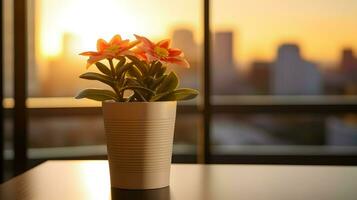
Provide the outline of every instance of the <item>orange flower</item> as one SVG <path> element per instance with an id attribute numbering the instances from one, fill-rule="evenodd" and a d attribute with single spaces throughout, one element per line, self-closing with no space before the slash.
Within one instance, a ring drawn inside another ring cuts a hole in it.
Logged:
<path id="1" fill-rule="evenodd" d="M 119 35 L 115 35 L 110 41 L 109 43 L 102 39 L 98 39 L 97 44 L 97 52 L 90 51 L 81 53 L 80 55 L 86 56 L 90 56 L 89 57 L 87 61 L 87 68 L 91 66 L 93 64 L 101 60 L 105 59 L 109 59 L 118 58 L 119 56 L 131 54 L 133 53 L 129 50 L 139 43 L 139 41 L 135 41 L 131 42 L 128 40 L 122 40 L 121 36 Z"/>
<path id="2" fill-rule="evenodd" d="M 168 64 L 173 64 L 189 68 L 190 66 L 186 59 L 184 57 L 183 52 L 179 49 L 174 48 L 170 48 L 170 40 L 167 39 L 165 40 L 160 41 L 156 44 L 151 41 L 145 37 L 141 36 L 135 35 L 136 39 L 141 42 L 134 51 L 139 58 L 143 60 L 145 60 L 149 62 L 156 61 L 161 61 Z"/>

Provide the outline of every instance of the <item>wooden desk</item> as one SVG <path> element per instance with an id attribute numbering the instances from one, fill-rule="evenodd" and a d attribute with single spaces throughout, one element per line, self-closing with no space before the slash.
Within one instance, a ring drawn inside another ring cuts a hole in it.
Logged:
<path id="1" fill-rule="evenodd" d="M 19 199 L 34 200 L 96 200 L 121 199 L 180 200 L 256 200 L 265 199 L 278 200 L 282 199 L 327 200 L 342 200 L 357 199 L 357 167 L 311 166 L 284 166 L 262 165 L 206 165 L 176 164 L 172 165 L 171 180 L 170 187 L 155 190 L 137 191 L 110 189 L 108 165 L 107 161 L 49 161 L 5 183 L 0 186 L 0 194 L 1 200 L 15 200 Z"/>

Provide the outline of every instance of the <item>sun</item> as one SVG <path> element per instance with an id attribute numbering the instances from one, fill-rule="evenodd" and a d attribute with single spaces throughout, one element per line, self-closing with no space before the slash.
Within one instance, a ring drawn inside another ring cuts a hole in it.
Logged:
<path id="1" fill-rule="evenodd" d="M 130 13 L 115 0 L 101 0 L 99 5 L 98 1 L 78 0 L 74 1 L 66 0 L 36 0 L 38 10 L 39 10 L 36 23 L 39 23 L 38 28 L 38 41 L 40 45 L 40 57 L 49 57 L 58 56 L 63 50 L 62 42 L 65 34 L 69 34 L 75 36 L 80 40 L 75 44 L 80 44 L 75 48 L 82 49 L 95 49 L 95 41 L 99 38 L 110 39 L 115 34 L 119 32 L 125 38 L 131 39 L 133 38 L 132 34 L 141 30 L 140 29 L 146 28 L 146 26 L 130 18 Z"/>

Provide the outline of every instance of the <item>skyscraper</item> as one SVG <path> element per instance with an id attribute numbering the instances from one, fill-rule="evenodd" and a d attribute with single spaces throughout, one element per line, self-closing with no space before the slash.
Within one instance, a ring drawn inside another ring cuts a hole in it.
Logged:
<path id="1" fill-rule="evenodd" d="M 172 46 L 176 48 L 178 48 L 184 51 L 185 55 L 185 57 L 189 60 L 193 62 L 195 62 L 197 61 L 199 56 L 198 53 L 198 45 L 195 43 L 193 33 L 190 29 L 182 28 L 178 29 L 176 29 L 173 31 L 172 42 Z"/>
<path id="2" fill-rule="evenodd" d="M 91 81 L 93 82 L 88 81 L 78 78 L 80 74 L 86 72 L 85 67 L 85 61 L 74 51 L 73 47 L 78 46 L 80 39 L 76 36 L 70 33 L 64 33 L 62 40 L 62 44 L 63 48 L 60 54 L 48 60 L 48 74 L 42 86 L 42 93 L 46 96 L 61 96 L 59 97 L 68 96 L 73 96 L 80 90 L 89 86 L 98 87 L 103 86 L 98 82 Z M 96 71 L 95 66 L 90 69 Z"/>
<path id="3" fill-rule="evenodd" d="M 357 58 L 356 58 L 352 49 L 347 48 L 342 50 L 341 61 L 341 66 L 342 70 L 347 71 L 356 70 L 357 72 Z"/>
<path id="4" fill-rule="evenodd" d="M 180 67 L 175 67 L 171 68 L 181 77 L 181 86 L 186 87 L 190 87 L 197 88 L 199 87 L 198 68 L 202 65 L 201 58 L 201 54 L 200 50 L 199 45 L 195 42 L 194 37 L 192 30 L 185 28 L 181 28 L 179 29 L 175 29 L 172 34 L 172 47 L 181 49 L 183 51 L 186 58 L 190 64 L 191 68 L 190 70 Z"/>
<path id="5" fill-rule="evenodd" d="M 213 58 L 212 63 L 212 79 L 213 83 L 212 85 L 214 94 L 236 94 L 238 85 L 237 83 L 238 79 L 238 74 L 234 64 L 233 55 L 233 32 L 215 32 L 213 40 L 212 57 Z"/>
<path id="6" fill-rule="evenodd" d="M 261 61 L 255 60 L 257 61 L 253 61 L 250 67 L 250 69 L 248 77 L 250 83 L 254 88 L 254 93 L 257 94 L 269 94 L 269 87 L 271 70 L 272 64 L 271 62 Z"/>
<path id="7" fill-rule="evenodd" d="M 341 57 L 340 72 L 343 78 L 342 85 L 344 95 L 345 94 L 349 94 L 353 95 L 357 94 L 357 58 L 354 54 L 353 50 L 349 48 L 345 48 L 347 49 L 343 49 Z"/>
<path id="8" fill-rule="evenodd" d="M 307 61 L 302 58 L 300 54 L 300 50 L 298 46 L 294 44 L 284 44 L 279 47 L 277 57 L 273 66 L 271 74 L 272 80 L 271 84 L 272 88 L 272 92 L 277 95 L 310 95 L 321 94 L 322 90 L 322 79 L 321 74 L 317 67 L 317 65 L 311 62 Z"/>

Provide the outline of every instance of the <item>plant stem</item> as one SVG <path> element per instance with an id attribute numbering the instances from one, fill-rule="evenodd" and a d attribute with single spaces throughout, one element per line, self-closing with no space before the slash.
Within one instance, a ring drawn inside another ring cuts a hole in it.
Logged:
<path id="1" fill-rule="evenodd" d="M 111 73 L 112 71 L 112 76 L 115 80 L 116 79 L 116 75 L 114 65 L 112 59 L 108 59 L 110 65 Z"/>
<path id="2" fill-rule="evenodd" d="M 118 80 L 116 79 L 116 75 L 114 65 L 112 59 L 108 59 L 110 66 L 111 71 L 112 73 L 112 77 L 114 80 L 114 84 L 113 88 L 118 97 L 119 101 L 122 101 L 123 99 L 123 93 L 119 91 L 118 85 L 116 84 L 118 84 Z"/>

